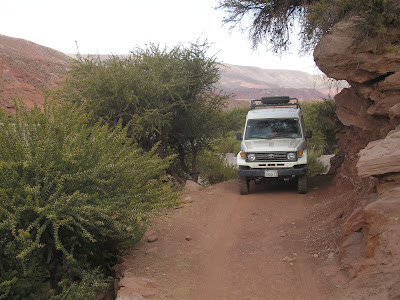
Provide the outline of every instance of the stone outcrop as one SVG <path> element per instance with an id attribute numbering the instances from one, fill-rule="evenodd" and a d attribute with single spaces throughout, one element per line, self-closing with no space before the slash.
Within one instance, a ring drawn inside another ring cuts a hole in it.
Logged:
<path id="1" fill-rule="evenodd" d="M 369 143 L 359 154 L 359 160 L 357 164 L 358 174 L 363 177 L 396 173 L 400 173 L 400 125 L 397 128 L 389 133 L 386 138 Z"/>
<path id="2" fill-rule="evenodd" d="M 336 174 L 335 180 L 338 185 L 352 184 L 354 186 L 364 186 L 362 190 L 372 192 L 374 194 L 363 193 L 355 203 L 357 207 L 343 226 L 343 235 L 341 247 L 341 257 L 344 267 L 348 270 L 353 283 L 366 288 L 379 287 L 380 292 L 388 298 L 400 297 L 400 54 L 398 45 L 400 44 L 400 28 L 389 28 L 385 44 L 374 41 L 361 42 L 357 40 L 353 24 L 357 20 L 353 18 L 342 21 L 333 27 L 331 34 L 325 35 L 315 49 L 314 58 L 318 66 L 325 74 L 338 80 L 345 80 L 350 84 L 350 88 L 343 89 L 335 98 L 338 118 L 341 122 L 338 133 L 339 152 L 333 161 L 335 166 L 333 170 Z"/>

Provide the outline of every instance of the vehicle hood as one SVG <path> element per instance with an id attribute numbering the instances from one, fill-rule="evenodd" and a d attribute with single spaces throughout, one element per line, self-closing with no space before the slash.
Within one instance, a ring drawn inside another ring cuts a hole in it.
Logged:
<path id="1" fill-rule="evenodd" d="M 297 151 L 298 147 L 299 149 L 302 144 L 306 142 L 302 139 L 264 139 L 262 140 L 248 140 L 242 141 L 242 151 L 247 152 L 255 152 L 286 151 Z"/>

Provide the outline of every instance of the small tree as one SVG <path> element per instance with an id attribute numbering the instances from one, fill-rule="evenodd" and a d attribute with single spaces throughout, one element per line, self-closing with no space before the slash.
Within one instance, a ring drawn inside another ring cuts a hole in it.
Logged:
<path id="1" fill-rule="evenodd" d="M 147 152 L 160 142 L 158 150 L 161 155 L 178 154 L 180 169 L 197 181 L 197 172 L 196 168 L 197 154 L 200 150 L 209 146 L 214 137 L 220 133 L 218 113 L 226 97 L 215 93 L 214 85 L 219 79 L 219 70 L 215 58 L 207 56 L 208 45 L 196 43 L 187 48 L 180 46 L 175 47 L 170 50 L 164 49 L 151 45 L 145 49 L 135 49 L 129 57 L 112 56 L 103 61 L 98 58 L 81 58 L 74 63 L 66 84 L 60 92 L 58 96 L 84 105 L 87 111 L 92 111 L 94 120 L 102 120 L 115 126 L 122 119 L 122 126 L 127 126 L 129 135 Z"/>
<path id="2" fill-rule="evenodd" d="M 160 159 L 154 149 L 145 153 L 133 145 L 121 123 L 117 123 L 112 130 L 98 123 L 89 125 L 89 118 L 82 109 L 70 104 L 51 104 L 47 103 L 42 113 L 37 107 L 29 113 L 18 103 L 16 116 L 8 116 L 4 110 L 0 112 L 0 298 L 36 298 L 50 291 L 54 295 L 61 295 L 75 299 L 87 299 L 92 297 L 96 289 L 104 287 L 104 274 L 110 274 L 110 266 L 116 263 L 116 257 L 123 248 L 137 242 L 143 234 L 144 227 L 151 217 L 172 204 L 176 196 L 162 180 L 162 174 L 169 165 L 172 158 Z"/>

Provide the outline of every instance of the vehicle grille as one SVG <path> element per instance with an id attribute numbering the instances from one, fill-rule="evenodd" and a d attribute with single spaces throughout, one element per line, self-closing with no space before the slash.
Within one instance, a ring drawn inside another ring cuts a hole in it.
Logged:
<path id="1" fill-rule="evenodd" d="M 272 161 L 277 162 L 283 162 L 288 161 L 286 152 L 269 152 L 267 153 L 255 153 L 256 157 L 256 159 L 252 162 L 268 162 Z"/>

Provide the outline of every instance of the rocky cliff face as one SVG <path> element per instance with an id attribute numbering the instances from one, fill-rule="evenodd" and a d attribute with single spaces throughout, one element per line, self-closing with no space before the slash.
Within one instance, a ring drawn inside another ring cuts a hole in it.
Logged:
<path id="1" fill-rule="evenodd" d="M 370 193 L 361 193 L 357 208 L 343 226 L 343 237 L 341 246 L 341 256 L 344 267 L 348 269 L 353 283 L 368 288 L 377 288 L 390 298 L 400 297 L 400 47 L 400 28 L 389 28 L 387 41 L 376 46 L 376 42 L 360 42 L 355 39 L 353 20 L 349 19 L 335 25 L 330 35 L 324 36 L 314 51 L 314 59 L 321 70 L 327 75 L 339 80 L 345 80 L 351 85 L 334 97 L 337 104 L 337 114 L 340 121 L 338 135 L 339 152 L 334 160 L 336 176 L 335 180 L 338 185 L 352 185 Z"/>

